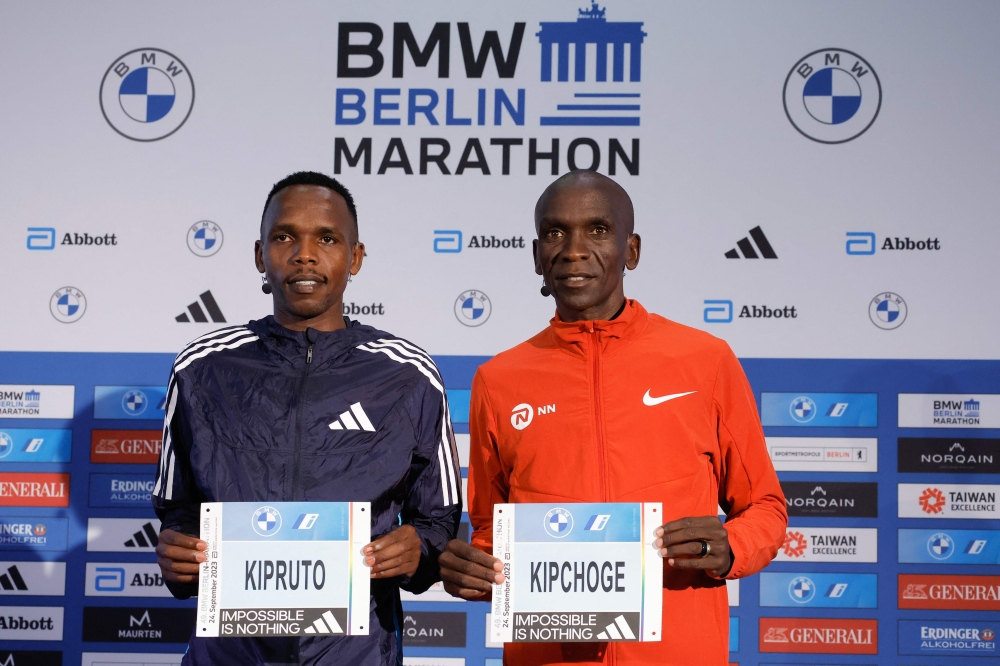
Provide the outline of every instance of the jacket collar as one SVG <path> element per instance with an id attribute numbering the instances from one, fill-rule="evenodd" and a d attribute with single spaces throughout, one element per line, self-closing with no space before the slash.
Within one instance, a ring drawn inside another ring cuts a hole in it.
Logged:
<path id="1" fill-rule="evenodd" d="M 563 322 L 557 313 L 550 321 L 550 331 L 556 345 L 574 353 L 587 353 L 596 338 L 602 353 L 610 351 L 620 342 L 624 342 L 635 337 L 645 329 L 649 315 L 643 306 L 635 299 L 627 299 L 624 309 L 618 317 L 612 320 L 593 320 L 573 322 Z"/>
<path id="2" fill-rule="evenodd" d="M 274 319 L 273 314 L 264 318 L 249 322 L 248 327 L 260 337 L 267 353 L 274 354 L 297 365 L 304 362 L 308 347 L 313 346 L 313 363 L 334 359 L 342 356 L 358 345 L 380 337 L 380 333 L 375 329 L 345 317 L 347 328 L 326 332 L 310 329 L 306 331 L 294 331 L 281 325 Z"/>

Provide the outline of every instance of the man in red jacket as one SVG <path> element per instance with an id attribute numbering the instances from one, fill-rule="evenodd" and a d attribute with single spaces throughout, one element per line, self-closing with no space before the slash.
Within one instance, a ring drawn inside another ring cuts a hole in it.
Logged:
<path id="1" fill-rule="evenodd" d="M 501 563 L 492 556 L 492 513 L 494 503 L 553 502 L 662 502 L 666 524 L 657 529 L 655 545 L 664 561 L 662 642 L 643 643 L 506 643 L 505 662 L 513 666 L 572 664 L 726 664 L 728 659 L 728 602 L 724 579 L 751 575 L 770 563 L 784 537 L 787 520 L 784 498 L 766 449 L 753 394 L 737 359 L 724 341 L 647 312 L 637 301 L 624 298 L 623 275 L 639 265 L 640 237 L 633 233 L 633 208 L 627 193 L 613 180 L 592 172 L 574 171 L 554 181 L 541 196 L 534 211 L 537 239 L 533 243 L 536 272 L 543 276 L 543 293 L 554 294 L 557 311 L 546 330 L 479 367 L 473 383 L 470 416 L 469 514 L 474 531 L 471 546 L 454 539 L 439 558 L 442 578 L 449 593 L 465 599 L 488 599 L 492 584 L 502 582 Z M 719 505 L 726 511 L 725 525 L 716 516 Z"/>

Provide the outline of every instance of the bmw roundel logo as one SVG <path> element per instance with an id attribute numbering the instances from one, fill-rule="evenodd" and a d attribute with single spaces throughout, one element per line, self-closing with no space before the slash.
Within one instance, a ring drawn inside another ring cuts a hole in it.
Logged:
<path id="1" fill-rule="evenodd" d="M 476 290 L 468 290 L 460 294 L 453 305 L 456 318 L 463 324 L 470 327 L 476 327 L 486 323 L 491 313 L 491 304 L 489 298 L 483 292 Z"/>
<path id="2" fill-rule="evenodd" d="M 164 50 L 153 48 L 144 48 L 128 52 L 113 62 L 104 75 L 100 90 L 100 102 L 103 115 L 111 127 L 122 136 L 136 141 L 147 142 L 163 139 L 177 131 L 187 120 L 193 107 L 195 91 L 193 81 L 187 67 L 179 58 Z"/>
<path id="3" fill-rule="evenodd" d="M 808 54 L 796 63 L 786 77 L 784 89 L 784 106 L 787 117 L 796 129 L 805 136 L 817 142 L 829 144 L 844 143 L 860 136 L 873 124 L 880 110 L 882 93 L 879 79 L 872 66 L 858 54 L 841 49 L 824 49 Z"/>
<path id="4" fill-rule="evenodd" d="M 82 318 L 86 310 L 87 304 L 86 298 L 82 291 L 73 287 L 62 287 L 51 296 L 49 305 L 52 316 L 57 320 L 63 323 L 73 323 Z"/>
<path id="5" fill-rule="evenodd" d="M 954 552 L 955 548 L 953 539 L 947 533 L 935 533 L 928 539 L 927 546 L 927 550 L 931 557 L 937 560 L 944 560 L 950 558 Z"/>
<path id="6" fill-rule="evenodd" d="M 212 221 L 202 220 L 191 226 L 187 233 L 187 244 L 191 252 L 200 257 L 208 257 L 213 255 L 221 249 L 224 238 L 221 227 Z"/>
<path id="7" fill-rule="evenodd" d="M 122 407 L 126 414 L 130 416 L 137 416 L 143 413 L 146 409 L 148 405 L 148 399 L 144 392 L 137 389 L 126 391 L 122 399 Z"/>
<path id="8" fill-rule="evenodd" d="M 256 510 L 253 515 L 251 521 L 251 525 L 254 531 L 261 536 L 268 537 L 272 536 L 278 532 L 282 522 L 281 515 L 275 507 L 265 506 Z"/>
<path id="9" fill-rule="evenodd" d="M 12 439 L 6 432 L 0 431 L 0 458 L 4 458 L 10 454 L 14 447 L 14 444 Z"/>
<path id="10" fill-rule="evenodd" d="M 567 510 L 563 508 L 553 508 L 546 513 L 543 520 L 543 526 L 546 532 L 551 536 L 555 538 L 562 538 L 568 535 L 571 531 L 573 527 L 573 518 L 571 513 Z"/>
<path id="11" fill-rule="evenodd" d="M 905 301 L 897 294 L 890 292 L 883 292 L 873 298 L 869 306 L 869 315 L 872 322 L 878 327 L 885 330 L 891 330 L 897 328 L 903 324 L 907 315 L 907 307 Z"/>
<path id="12" fill-rule="evenodd" d="M 813 400 L 803 395 L 792 400 L 789 411 L 792 418 L 799 423 L 805 423 L 810 421 L 815 417 L 817 409 Z"/>
<path id="13" fill-rule="evenodd" d="M 790 597 L 797 603 L 807 603 L 814 598 L 816 589 L 814 582 L 809 577 L 803 576 L 794 578 L 790 583 L 788 590 Z"/>

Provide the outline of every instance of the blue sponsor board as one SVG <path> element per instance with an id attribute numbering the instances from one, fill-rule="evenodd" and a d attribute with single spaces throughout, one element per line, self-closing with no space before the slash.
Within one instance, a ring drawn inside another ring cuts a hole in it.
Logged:
<path id="1" fill-rule="evenodd" d="M 1000 629 L 1000 623 L 993 621 L 985 621 L 978 619 L 957 621 L 921 620 L 899 620 L 898 625 L 898 653 L 902 655 L 952 655 L 994 657 L 1000 655 L 997 649 L 997 633 Z"/>
<path id="2" fill-rule="evenodd" d="M 166 386 L 95 386 L 94 393 L 94 419 L 135 419 L 163 421 L 165 414 Z"/>
<path id="3" fill-rule="evenodd" d="M 35 551 L 67 551 L 68 537 L 68 519 L 37 516 L 5 516 L 0 519 L 0 550 Z"/>
<path id="4" fill-rule="evenodd" d="M 71 461 L 72 443 L 72 431 L 67 429 L 32 429 L 4 428 L 0 431 L 0 464 L 12 462 L 47 463 L 64 463 Z"/>
<path id="5" fill-rule="evenodd" d="M 926 529 L 899 529 L 898 534 L 898 562 L 905 563 L 966 564 L 1000 564 L 1000 530 Z"/>
<path id="6" fill-rule="evenodd" d="M 738 652 L 739 648 L 739 619 L 735 617 L 731 617 L 729 623 L 729 652 Z"/>
<path id="7" fill-rule="evenodd" d="M 155 480 L 155 476 L 151 474 L 90 474 L 89 506 L 94 507 L 126 507 L 149 508 L 151 504 L 151 495 Z"/>
<path id="8" fill-rule="evenodd" d="M 877 608 L 877 574 L 802 573 L 774 573 L 766 572 L 760 574 L 760 606 L 765 607 L 825 607 L 848 608 Z"/>
<path id="9" fill-rule="evenodd" d="M 521 504 L 517 506 L 516 520 L 514 528 L 516 542 L 548 542 L 557 540 L 564 542 L 636 542 L 641 540 L 642 516 L 642 503 L 568 503 L 564 505 L 542 504 Z"/>
<path id="10" fill-rule="evenodd" d="M 845 427 L 878 427 L 878 407 L 877 394 L 871 393 L 775 393 L 763 392 L 761 396 L 761 425 L 770 426 Z"/>
<path id="11" fill-rule="evenodd" d="M 221 504 L 223 513 L 222 536 L 223 541 L 349 541 L 350 535 L 351 502 L 227 502 Z"/>

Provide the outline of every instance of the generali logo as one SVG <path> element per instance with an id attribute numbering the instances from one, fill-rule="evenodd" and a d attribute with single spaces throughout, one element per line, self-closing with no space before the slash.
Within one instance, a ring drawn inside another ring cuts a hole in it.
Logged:
<path id="1" fill-rule="evenodd" d="M 1000 611 L 1000 576 L 900 574 L 898 578 L 898 607 L 902 609 L 986 610 Z"/>
<path id="2" fill-rule="evenodd" d="M 162 432 L 158 430 L 93 430 L 91 442 L 91 463 L 127 463 L 154 464 L 158 462 L 162 444 Z"/>
<path id="3" fill-rule="evenodd" d="M 761 618 L 759 626 L 760 652 L 850 654 L 878 654 L 878 620 L 870 619 Z"/>
<path id="4" fill-rule="evenodd" d="M 67 507 L 69 503 L 69 493 L 70 475 L 62 473 L 0 473 L 0 506 L 28 506 L 51 507 Z"/>

